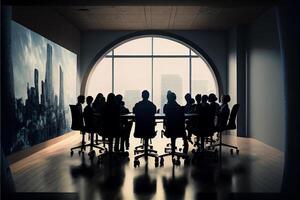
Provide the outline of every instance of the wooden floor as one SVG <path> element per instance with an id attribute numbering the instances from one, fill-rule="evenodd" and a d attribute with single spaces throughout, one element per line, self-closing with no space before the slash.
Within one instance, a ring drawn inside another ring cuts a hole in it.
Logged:
<path id="1" fill-rule="evenodd" d="M 74 132 L 72 136 L 11 165 L 11 168 L 16 186 L 18 192 L 78 192 L 80 199 L 177 199 L 196 199 L 203 192 L 215 192 L 219 194 L 234 192 L 279 192 L 281 184 L 283 172 L 283 153 L 265 144 L 254 139 L 244 138 L 240 138 L 230 135 L 224 136 L 224 141 L 238 146 L 240 150 L 240 155 L 230 155 L 229 148 L 223 148 L 222 162 L 216 163 L 207 161 L 202 167 L 191 166 L 187 167 L 181 166 L 173 168 L 171 164 L 171 160 L 167 157 L 164 168 L 154 168 L 154 161 L 150 158 L 147 171 L 144 163 L 141 159 L 141 168 L 133 168 L 133 147 L 139 144 L 139 140 L 135 139 L 131 139 L 130 155 L 131 161 L 122 165 L 110 164 L 104 164 L 99 167 L 90 161 L 87 156 L 81 157 L 76 153 L 71 158 L 69 148 L 78 144 L 81 138 L 79 132 Z M 157 136 L 153 141 L 154 148 L 162 155 L 164 147 L 168 140 Z M 180 145 L 181 141 L 177 143 Z"/>

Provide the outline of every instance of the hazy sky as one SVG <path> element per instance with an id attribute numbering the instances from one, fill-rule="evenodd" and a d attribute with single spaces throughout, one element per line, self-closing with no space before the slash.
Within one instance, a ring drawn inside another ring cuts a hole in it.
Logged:
<path id="1" fill-rule="evenodd" d="M 65 106 L 76 101 L 76 81 L 77 59 L 77 55 L 32 31 L 17 23 L 12 21 L 11 25 L 12 29 L 11 46 L 12 44 L 12 59 L 14 76 L 15 98 L 23 98 L 23 102 L 27 97 L 27 81 L 30 87 L 34 86 L 34 69 L 37 68 L 39 72 L 39 94 L 41 94 L 41 80 L 45 80 L 46 59 L 47 47 L 48 42 L 52 47 L 53 53 L 52 57 L 53 69 L 53 81 L 54 93 L 59 96 L 59 66 L 61 65 L 64 76 L 64 94 Z"/>

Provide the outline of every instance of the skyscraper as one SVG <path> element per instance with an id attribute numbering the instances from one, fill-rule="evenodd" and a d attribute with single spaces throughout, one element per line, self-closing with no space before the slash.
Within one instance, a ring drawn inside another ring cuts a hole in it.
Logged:
<path id="1" fill-rule="evenodd" d="M 54 103 L 54 96 L 53 81 L 53 77 L 52 70 L 53 72 L 52 63 L 52 46 L 49 44 L 47 44 L 47 53 L 46 68 L 45 85 L 45 92 L 47 105 L 53 105 Z"/>
<path id="2" fill-rule="evenodd" d="M 60 76 L 59 92 L 59 108 L 60 110 L 64 110 L 64 84 L 63 80 L 64 80 L 63 72 L 61 66 L 59 66 Z"/>
<path id="3" fill-rule="evenodd" d="M 34 79 L 35 95 L 35 100 L 34 100 L 37 105 L 39 104 L 39 86 L 38 88 L 39 80 L 39 73 L 37 68 L 35 68 L 34 71 Z"/>
<path id="4" fill-rule="evenodd" d="M 166 102 L 167 104 L 167 97 L 166 99 L 167 91 L 170 90 L 176 94 L 178 103 L 180 104 L 184 103 L 182 101 L 182 96 L 183 96 L 182 92 L 183 88 L 182 83 L 182 78 L 179 76 L 181 75 L 171 74 L 163 74 L 161 77 L 161 101 L 160 106 L 161 104 L 160 111 L 162 112 L 163 107 Z"/>

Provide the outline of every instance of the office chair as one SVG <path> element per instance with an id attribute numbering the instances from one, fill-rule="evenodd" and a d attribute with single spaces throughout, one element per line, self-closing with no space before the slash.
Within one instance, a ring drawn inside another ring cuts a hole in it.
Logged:
<path id="1" fill-rule="evenodd" d="M 104 147 L 97 146 L 94 139 L 94 135 L 98 133 L 99 135 L 103 129 L 102 126 L 101 119 L 101 115 L 97 114 L 97 115 L 93 113 L 92 116 L 84 116 L 85 124 L 85 129 L 86 133 L 89 133 L 91 139 L 89 144 L 86 144 L 86 146 L 90 147 L 90 151 L 88 154 L 91 159 L 93 159 L 94 158 L 96 154 L 93 148 L 95 148 L 99 150 L 99 153 L 103 153 L 107 151 L 108 150 Z"/>
<path id="2" fill-rule="evenodd" d="M 239 154 L 239 150 L 237 146 L 229 145 L 222 142 L 222 134 L 223 132 L 228 130 L 232 130 L 236 129 L 236 119 L 239 108 L 239 104 L 235 104 L 232 108 L 229 119 L 228 124 L 224 127 L 219 127 L 219 131 L 218 129 L 219 135 L 219 143 L 217 144 L 212 145 L 212 148 L 219 147 L 220 154 L 221 156 L 221 150 L 222 146 L 228 147 L 232 149 L 230 149 L 231 156 L 233 153 L 233 149 L 236 149 L 236 153 Z"/>
<path id="3" fill-rule="evenodd" d="M 81 145 L 74 147 L 71 148 L 70 151 L 71 156 L 73 156 L 75 148 L 76 149 L 81 149 L 78 151 L 79 155 L 86 149 L 87 144 L 85 144 L 85 138 L 84 123 L 82 114 L 79 111 L 76 106 L 77 105 L 68 105 L 70 106 L 72 122 L 71 127 L 72 130 L 76 131 L 80 131 L 80 134 L 82 134 L 82 138 Z"/>
<path id="4" fill-rule="evenodd" d="M 155 159 L 155 165 L 157 168 L 158 164 L 158 158 L 157 151 L 153 149 L 153 145 L 149 145 L 150 140 L 156 136 L 157 132 L 154 128 L 155 126 L 155 124 L 151 125 L 150 129 L 149 126 L 150 126 L 148 123 L 148 126 L 140 126 L 140 128 L 137 128 L 139 122 L 136 121 L 136 123 L 134 135 L 135 138 L 141 138 L 142 142 L 142 145 L 137 146 L 134 151 L 135 158 L 134 159 L 134 167 L 139 167 L 140 165 L 140 163 L 139 158 L 144 157 L 147 165 L 148 159 L 148 157 L 154 157 Z"/>
<path id="5" fill-rule="evenodd" d="M 189 164 L 189 157 L 187 153 L 188 152 L 181 152 L 182 148 L 179 149 L 179 151 L 175 151 L 177 150 L 176 143 L 176 139 L 179 138 L 185 138 L 186 136 L 185 123 L 185 119 L 183 110 L 179 109 L 181 110 L 173 110 L 168 114 L 166 114 L 165 125 L 165 130 L 162 130 L 162 135 L 166 136 L 166 137 L 171 139 L 171 143 L 167 144 L 167 146 L 165 149 L 165 154 L 159 156 L 160 160 L 160 166 L 162 167 L 164 164 L 164 157 L 169 156 L 171 156 L 173 165 L 180 165 L 180 158 L 184 158 L 184 164 L 187 165 Z M 177 159 L 174 159 L 176 155 Z"/>
<path id="6" fill-rule="evenodd" d="M 209 120 L 214 120 L 214 118 L 209 118 L 210 114 L 208 109 L 202 108 L 203 109 L 198 112 L 200 112 L 194 125 L 192 133 L 196 136 L 194 143 L 194 147 L 196 147 L 197 148 L 192 150 L 193 156 L 192 162 L 193 164 L 197 164 L 200 160 L 200 158 L 207 158 L 212 159 L 215 161 L 219 160 L 218 159 L 217 150 L 213 151 L 210 150 L 213 141 L 212 138 L 215 132 L 216 132 L 215 128 L 210 125 L 214 123 Z M 206 149 L 206 142 L 210 142 L 210 146 Z"/>

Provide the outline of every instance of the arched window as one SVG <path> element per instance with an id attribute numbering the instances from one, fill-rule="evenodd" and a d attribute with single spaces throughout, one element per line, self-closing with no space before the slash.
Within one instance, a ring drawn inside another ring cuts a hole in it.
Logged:
<path id="1" fill-rule="evenodd" d="M 152 36 L 154 37 L 143 37 L 131 40 L 121 44 L 113 49 L 98 61 L 93 70 L 90 74 L 87 82 L 86 95 L 96 96 L 100 92 L 106 96 L 110 92 L 123 95 L 126 106 L 131 110 L 135 103 L 141 100 L 141 91 L 147 89 L 150 93 L 150 98 L 159 109 L 166 103 L 166 95 L 168 90 L 176 92 L 178 104 L 185 105 L 184 96 L 187 93 L 191 93 L 193 97 L 198 93 L 205 94 L 214 93 L 218 96 L 218 85 L 214 74 L 211 68 L 201 55 L 189 47 L 177 41 L 167 38 Z"/>

